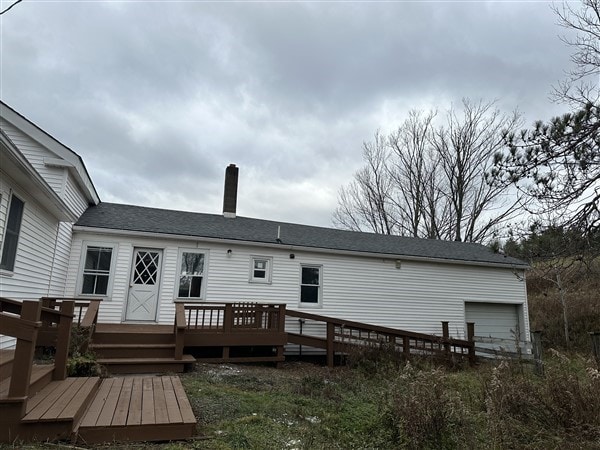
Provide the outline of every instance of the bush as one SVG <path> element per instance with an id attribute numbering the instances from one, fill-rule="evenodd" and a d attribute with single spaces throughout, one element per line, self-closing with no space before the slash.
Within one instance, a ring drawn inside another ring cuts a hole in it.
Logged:
<path id="1" fill-rule="evenodd" d="M 462 401 L 457 391 L 451 388 L 445 372 L 439 369 L 427 370 L 416 370 L 408 363 L 395 382 L 393 391 L 384 410 L 385 414 L 398 442 L 404 447 L 412 449 L 431 448 L 477 448 L 475 441 L 476 432 L 473 415 Z"/>
<path id="2" fill-rule="evenodd" d="M 67 374 L 71 377 L 92 377 L 101 375 L 101 368 L 96 360 L 95 355 L 85 354 L 69 358 L 67 362 Z"/>
<path id="3" fill-rule="evenodd" d="M 553 446 L 555 441 L 568 442 L 576 446 L 600 440 L 600 373 L 591 367 L 585 370 L 583 366 L 577 367 L 577 362 L 555 351 L 554 356 L 546 366 L 546 379 L 538 379 L 527 373 L 523 375 L 508 363 L 504 361 L 494 368 L 484 387 L 484 396 L 490 436 L 503 447 L 511 448 L 527 446 L 534 446 L 538 447 Z"/>

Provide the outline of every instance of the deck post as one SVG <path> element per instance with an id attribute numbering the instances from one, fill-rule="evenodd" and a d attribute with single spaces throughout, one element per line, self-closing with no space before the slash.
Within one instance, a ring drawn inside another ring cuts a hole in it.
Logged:
<path id="1" fill-rule="evenodd" d="M 185 341 L 185 331 L 186 325 L 185 308 L 185 304 L 181 303 L 176 303 L 174 333 L 175 331 L 175 353 L 174 358 L 177 360 L 181 360 L 183 357 L 183 353 Z"/>
<path id="2" fill-rule="evenodd" d="M 476 361 L 475 346 L 474 340 L 475 332 L 475 322 L 467 322 L 467 340 L 469 341 L 468 356 L 470 365 L 474 365 Z"/>
<path id="3" fill-rule="evenodd" d="M 57 326 L 56 350 L 55 357 L 55 368 L 53 372 L 53 380 L 64 380 L 67 376 L 67 363 L 71 333 L 71 327 L 73 319 L 74 307 L 74 301 L 62 301 L 59 309 L 60 313 L 59 320 Z"/>
<path id="4" fill-rule="evenodd" d="M 37 301 L 23 301 L 20 316 L 21 320 L 29 322 L 33 326 L 29 336 L 18 337 L 15 349 L 12 374 L 17 376 L 11 376 L 8 397 L 21 398 L 25 399 L 28 394 L 29 386 L 32 370 L 35 348 L 38 331 L 40 325 L 41 303 Z M 25 413 L 26 402 L 23 402 L 21 416 Z"/>
<path id="5" fill-rule="evenodd" d="M 234 315 L 233 304 L 229 303 L 226 303 L 225 306 L 223 324 L 223 329 L 225 334 L 230 333 L 232 332 L 234 325 Z"/>
<path id="6" fill-rule="evenodd" d="M 450 345 L 448 341 L 449 337 L 449 322 L 447 321 L 442 321 L 442 332 L 444 343 L 444 350 L 446 359 L 449 361 L 451 360 L 451 350 Z"/>
<path id="7" fill-rule="evenodd" d="M 334 324 L 330 322 L 327 322 L 327 344 L 326 342 L 327 350 L 327 364 L 329 368 L 334 368 L 334 336 L 335 338 L 334 331 Z"/>
<path id="8" fill-rule="evenodd" d="M 286 308 L 286 304 L 280 304 L 278 308 L 278 331 L 281 332 L 285 332 L 285 326 Z"/>
<path id="9" fill-rule="evenodd" d="M 532 331 L 531 334 L 532 347 L 534 362 L 534 373 L 539 376 L 544 376 L 543 353 L 541 338 L 541 331 Z"/>
<path id="10" fill-rule="evenodd" d="M 408 360 L 410 356 L 410 340 L 409 336 L 405 335 L 403 337 L 403 354 L 405 359 Z"/>

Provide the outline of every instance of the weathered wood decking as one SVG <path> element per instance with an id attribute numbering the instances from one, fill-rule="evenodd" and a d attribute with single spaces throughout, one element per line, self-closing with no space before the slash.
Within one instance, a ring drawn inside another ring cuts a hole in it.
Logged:
<path id="1" fill-rule="evenodd" d="M 195 434 L 196 420 L 180 380 L 175 376 L 130 376 L 126 377 L 104 379 L 97 393 L 76 430 L 76 441 L 82 443 L 92 443 L 116 441 L 157 441 L 189 438 Z"/>

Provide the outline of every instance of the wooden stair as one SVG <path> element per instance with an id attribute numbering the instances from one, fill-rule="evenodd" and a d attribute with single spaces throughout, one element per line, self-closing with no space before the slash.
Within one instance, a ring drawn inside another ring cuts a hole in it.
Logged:
<path id="1" fill-rule="evenodd" d="M 0 408 L 3 414 L 0 420 L 0 442 L 57 440 L 70 438 L 74 426 L 82 416 L 94 395 L 101 380 L 97 377 L 87 378 L 69 378 L 59 381 L 51 381 L 56 367 L 52 364 L 32 364 L 27 398 L 23 399 L 9 397 L 9 388 L 11 381 L 10 371 L 14 358 L 14 352 L 4 352 L 0 353 Z M 14 416 L 21 405 L 25 405 L 25 415 L 18 420 L 14 420 Z"/>
<path id="2" fill-rule="evenodd" d="M 69 439 L 73 442 L 110 443 L 121 440 L 157 441 L 187 439 L 195 434 L 196 420 L 179 377 L 129 377 L 125 379 L 101 379 L 97 377 L 72 378 L 67 376 L 67 358 L 75 301 L 71 299 L 50 299 L 45 302 L 17 301 L 0 297 L 0 329 L 3 334 L 16 338 L 15 351 L 0 351 L 0 443 L 16 443 L 52 441 Z M 53 345 L 55 349 L 54 364 L 38 365 L 34 363 L 35 345 Z M 167 348 L 158 333 L 154 338 L 147 336 L 150 343 Z M 89 310 L 98 311 L 89 303 L 82 306 Z M 144 338 L 144 333 L 136 332 L 138 338 Z M 180 359 L 179 364 L 185 364 L 189 359 Z M 111 344 L 109 335 L 105 344 Z M 128 351 L 134 351 L 131 343 Z"/>
<path id="3" fill-rule="evenodd" d="M 129 376 L 124 378 L 72 377 L 57 381 L 52 381 L 53 364 L 39 365 L 33 364 L 25 414 L 18 423 L 3 422 L 0 418 L 0 442 L 36 442 L 68 440 L 74 443 L 93 444 L 121 441 L 158 441 L 187 439 L 194 436 L 197 422 L 180 380 L 175 376 Z M 7 398 L 10 376 L 0 379 L 0 408 L 4 413 L 7 405 L 14 404 L 14 400 Z M 10 353 L 2 352 L 0 366 L 10 366 L 12 359 Z"/>
<path id="4" fill-rule="evenodd" d="M 89 349 L 96 354 L 97 362 L 104 367 L 108 373 L 115 374 L 171 373 L 181 373 L 195 362 L 195 358 L 190 355 L 184 355 L 179 359 L 175 358 L 175 337 L 172 326 L 135 324 L 98 324 L 92 337 Z"/>

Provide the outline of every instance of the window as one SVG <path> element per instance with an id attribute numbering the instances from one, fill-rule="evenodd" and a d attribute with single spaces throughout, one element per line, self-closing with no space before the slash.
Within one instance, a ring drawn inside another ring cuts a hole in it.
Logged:
<path id="1" fill-rule="evenodd" d="M 179 298 L 202 298 L 203 290 L 203 284 L 205 265 L 205 253 L 184 251 L 180 253 L 180 265 L 179 282 L 177 296 Z"/>
<path id="2" fill-rule="evenodd" d="M 251 282 L 262 283 L 271 283 L 272 258 L 268 257 L 261 257 L 257 256 L 251 258 L 250 279 Z"/>
<path id="3" fill-rule="evenodd" d="M 321 266 L 301 266 L 300 304 L 318 306 L 321 302 Z"/>
<path id="4" fill-rule="evenodd" d="M 24 206 L 24 202 L 14 195 L 12 195 L 9 208 L 8 216 L 6 221 L 5 234 L 2 249 L 2 254 L 0 262 L 0 269 L 10 271 L 14 270 L 17 248 L 23 212 Z"/>
<path id="5" fill-rule="evenodd" d="M 85 261 L 83 271 L 81 290 L 81 294 L 98 295 L 106 296 L 109 284 L 113 247 L 87 246 L 85 253 Z"/>

